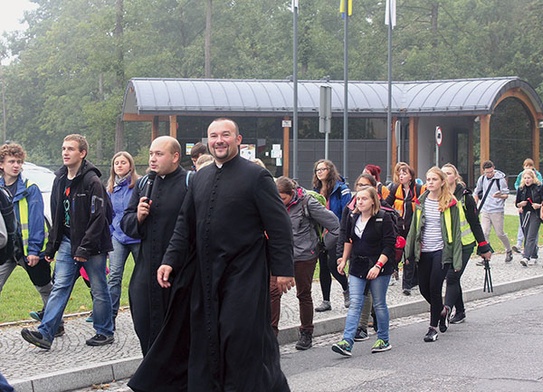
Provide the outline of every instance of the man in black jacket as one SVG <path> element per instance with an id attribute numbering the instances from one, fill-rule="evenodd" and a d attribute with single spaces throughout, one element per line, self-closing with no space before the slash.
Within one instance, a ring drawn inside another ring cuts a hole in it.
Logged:
<path id="1" fill-rule="evenodd" d="M 97 168 L 85 159 L 88 152 L 88 143 L 84 136 L 76 134 L 65 136 L 62 147 L 63 166 L 56 173 L 56 178 L 53 185 L 51 198 L 52 224 L 45 252 L 46 261 L 52 262 L 57 252 L 53 288 L 40 325 L 36 331 L 25 328 L 20 332 L 26 341 L 46 350 L 50 349 L 54 336 L 61 322 L 64 311 L 80 269 L 83 265 L 90 279 L 93 300 L 93 325 L 97 334 L 85 342 L 89 346 L 99 346 L 114 343 L 111 300 L 106 279 L 106 254 L 113 249 L 109 229 L 111 218 L 111 205 L 105 189 L 99 178 L 101 174 Z"/>

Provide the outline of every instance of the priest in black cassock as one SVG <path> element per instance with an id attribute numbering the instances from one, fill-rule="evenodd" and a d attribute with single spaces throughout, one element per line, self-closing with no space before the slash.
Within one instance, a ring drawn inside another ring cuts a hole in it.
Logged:
<path id="1" fill-rule="evenodd" d="M 186 179 L 187 172 L 179 166 L 181 155 L 181 148 L 177 139 L 169 136 L 162 136 L 155 139 L 150 146 L 149 161 L 149 168 L 157 174 L 150 189 L 149 201 L 146 196 L 149 186 L 149 176 L 140 178 L 134 190 L 121 222 L 122 230 L 129 236 L 133 238 L 141 238 L 139 257 L 135 261 L 135 265 L 129 286 L 129 298 L 131 313 L 135 330 L 144 356 L 146 355 L 162 326 L 169 301 L 171 289 L 161 289 L 156 280 L 156 271 L 161 264 L 162 258 L 167 248 L 175 227 L 176 219 L 179 212 L 187 190 Z"/>
<path id="2" fill-rule="evenodd" d="M 157 273 L 157 281 L 165 288 L 173 287 L 174 292 L 163 330 L 128 385 L 135 391 L 234 391 L 238 392 L 289 391 L 288 383 L 280 367 L 278 343 L 271 327 L 270 315 L 269 274 L 277 276 L 280 289 L 285 292 L 294 286 L 293 245 L 291 223 L 279 196 L 271 174 L 264 168 L 239 156 L 238 149 L 242 139 L 237 124 L 230 119 L 217 119 L 208 127 L 208 147 L 216 162 L 203 168 L 195 174 L 162 264 Z M 186 289 L 191 286 L 190 329 L 183 303 L 188 297 Z M 191 244 L 195 244 L 197 256 L 191 257 Z M 194 274 L 187 265 L 194 265 Z"/>

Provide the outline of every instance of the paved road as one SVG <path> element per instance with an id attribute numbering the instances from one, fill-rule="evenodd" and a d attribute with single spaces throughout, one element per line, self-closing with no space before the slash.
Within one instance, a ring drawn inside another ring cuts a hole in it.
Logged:
<path id="1" fill-rule="evenodd" d="M 428 314 L 424 313 L 392 320 L 391 329 L 392 351 L 372 355 L 370 349 L 375 336 L 366 342 L 356 343 L 351 358 L 342 357 L 330 350 L 331 345 L 341 339 L 340 332 L 317 337 L 313 348 L 304 352 L 296 351 L 290 343 L 281 346 L 282 366 L 293 392 L 347 392 L 367 390 L 373 391 L 432 392 L 472 392 L 487 391 L 504 392 L 543 391 L 543 334 L 540 321 L 543 317 L 543 285 L 533 288 L 471 302 L 467 306 L 467 322 L 452 326 L 433 343 L 422 342 L 427 329 Z M 90 392 L 102 388 L 110 392 L 126 392 L 131 391 L 126 385 L 127 379 L 118 382 L 80 389 L 76 392 Z"/>

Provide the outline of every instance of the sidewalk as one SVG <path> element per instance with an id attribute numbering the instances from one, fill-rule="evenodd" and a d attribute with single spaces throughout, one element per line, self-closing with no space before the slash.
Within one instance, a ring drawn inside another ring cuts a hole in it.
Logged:
<path id="1" fill-rule="evenodd" d="M 90 347 L 85 345 L 85 340 L 94 334 L 91 324 L 85 322 L 86 314 L 66 317 L 66 334 L 54 341 L 50 351 L 41 350 L 25 342 L 20 335 L 20 330 L 25 326 L 37 326 L 32 321 L 0 326 L 0 370 L 17 391 L 41 392 L 66 391 L 130 377 L 139 364 L 141 357 L 138 341 L 133 329 L 129 311 L 125 309 L 118 316 L 114 344 L 102 347 Z M 503 255 L 495 255 L 491 263 L 494 293 L 483 293 L 484 269 L 470 262 L 463 277 L 462 284 L 466 301 L 484 298 L 543 284 L 543 269 L 540 264 L 526 268 L 519 265 L 520 255 L 516 255 L 512 263 L 505 264 Z M 315 314 L 315 336 L 342 331 L 347 310 L 343 307 L 343 299 L 341 287 L 334 281 L 332 289 L 332 311 Z M 416 289 L 410 297 L 402 294 L 401 281 L 397 281 L 388 291 L 388 302 L 392 319 L 428 311 L 428 306 Z M 279 338 L 280 344 L 292 343 L 298 339 L 298 305 L 294 289 L 283 296 Z M 313 284 L 313 296 L 315 305 L 319 304 L 322 298 L 319 284 L 316 280 Z"/>

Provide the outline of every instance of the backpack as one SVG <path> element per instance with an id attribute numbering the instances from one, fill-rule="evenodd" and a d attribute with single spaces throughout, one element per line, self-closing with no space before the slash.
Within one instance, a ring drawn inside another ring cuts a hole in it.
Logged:
<path id="1" fill-rule="evenodd" d="M 406 243 L 406 239 L 400 234 L 402 231 L 403 226 L 402 222 L 403 220 L 395 209 L 385 206 L 381 206 L 379 212 L 377 213 L 377 217 L 382 219 L 376 219 L 377 229 L 382 237 L 382 228 L 383 218 L 387 213 L 391 218 L 393 223 L 396 239 L 394 248 L 395 250 L 395 255 L 394 260 L 388 260 L 393 262 L 394 269 L 397 269 L 399 263 L 402 259 Z"/>
<path id="2" fill-rule="evenodd" d="M 14 260 L 15 243 L 16 239 L 18 225 L 14 211 L 13 200 L 11 193 L 4 187 L 0 187 L 0 213 L 1 213 L 5 223 L 7 235 L 7 242 L 5 246 L 0 249 L 0 265 L 1 265 L 10 260 Z"/>
<path id="3" fill-rule="evenodd" d="M 309 198 L 311 197 L 315 199 L 322 205 L 326 207 L 327 203 L 326 198 L 321 194 L 315 191 L 305 189 L 306 194 L 302 199 L 302 210 L 303 216 L 310 220 L 312 226 L 317 234 L 319 251 L 325 249 L 323 236 L 324 232 L 324 228 L 312 218 L 308 205 Z"/>

